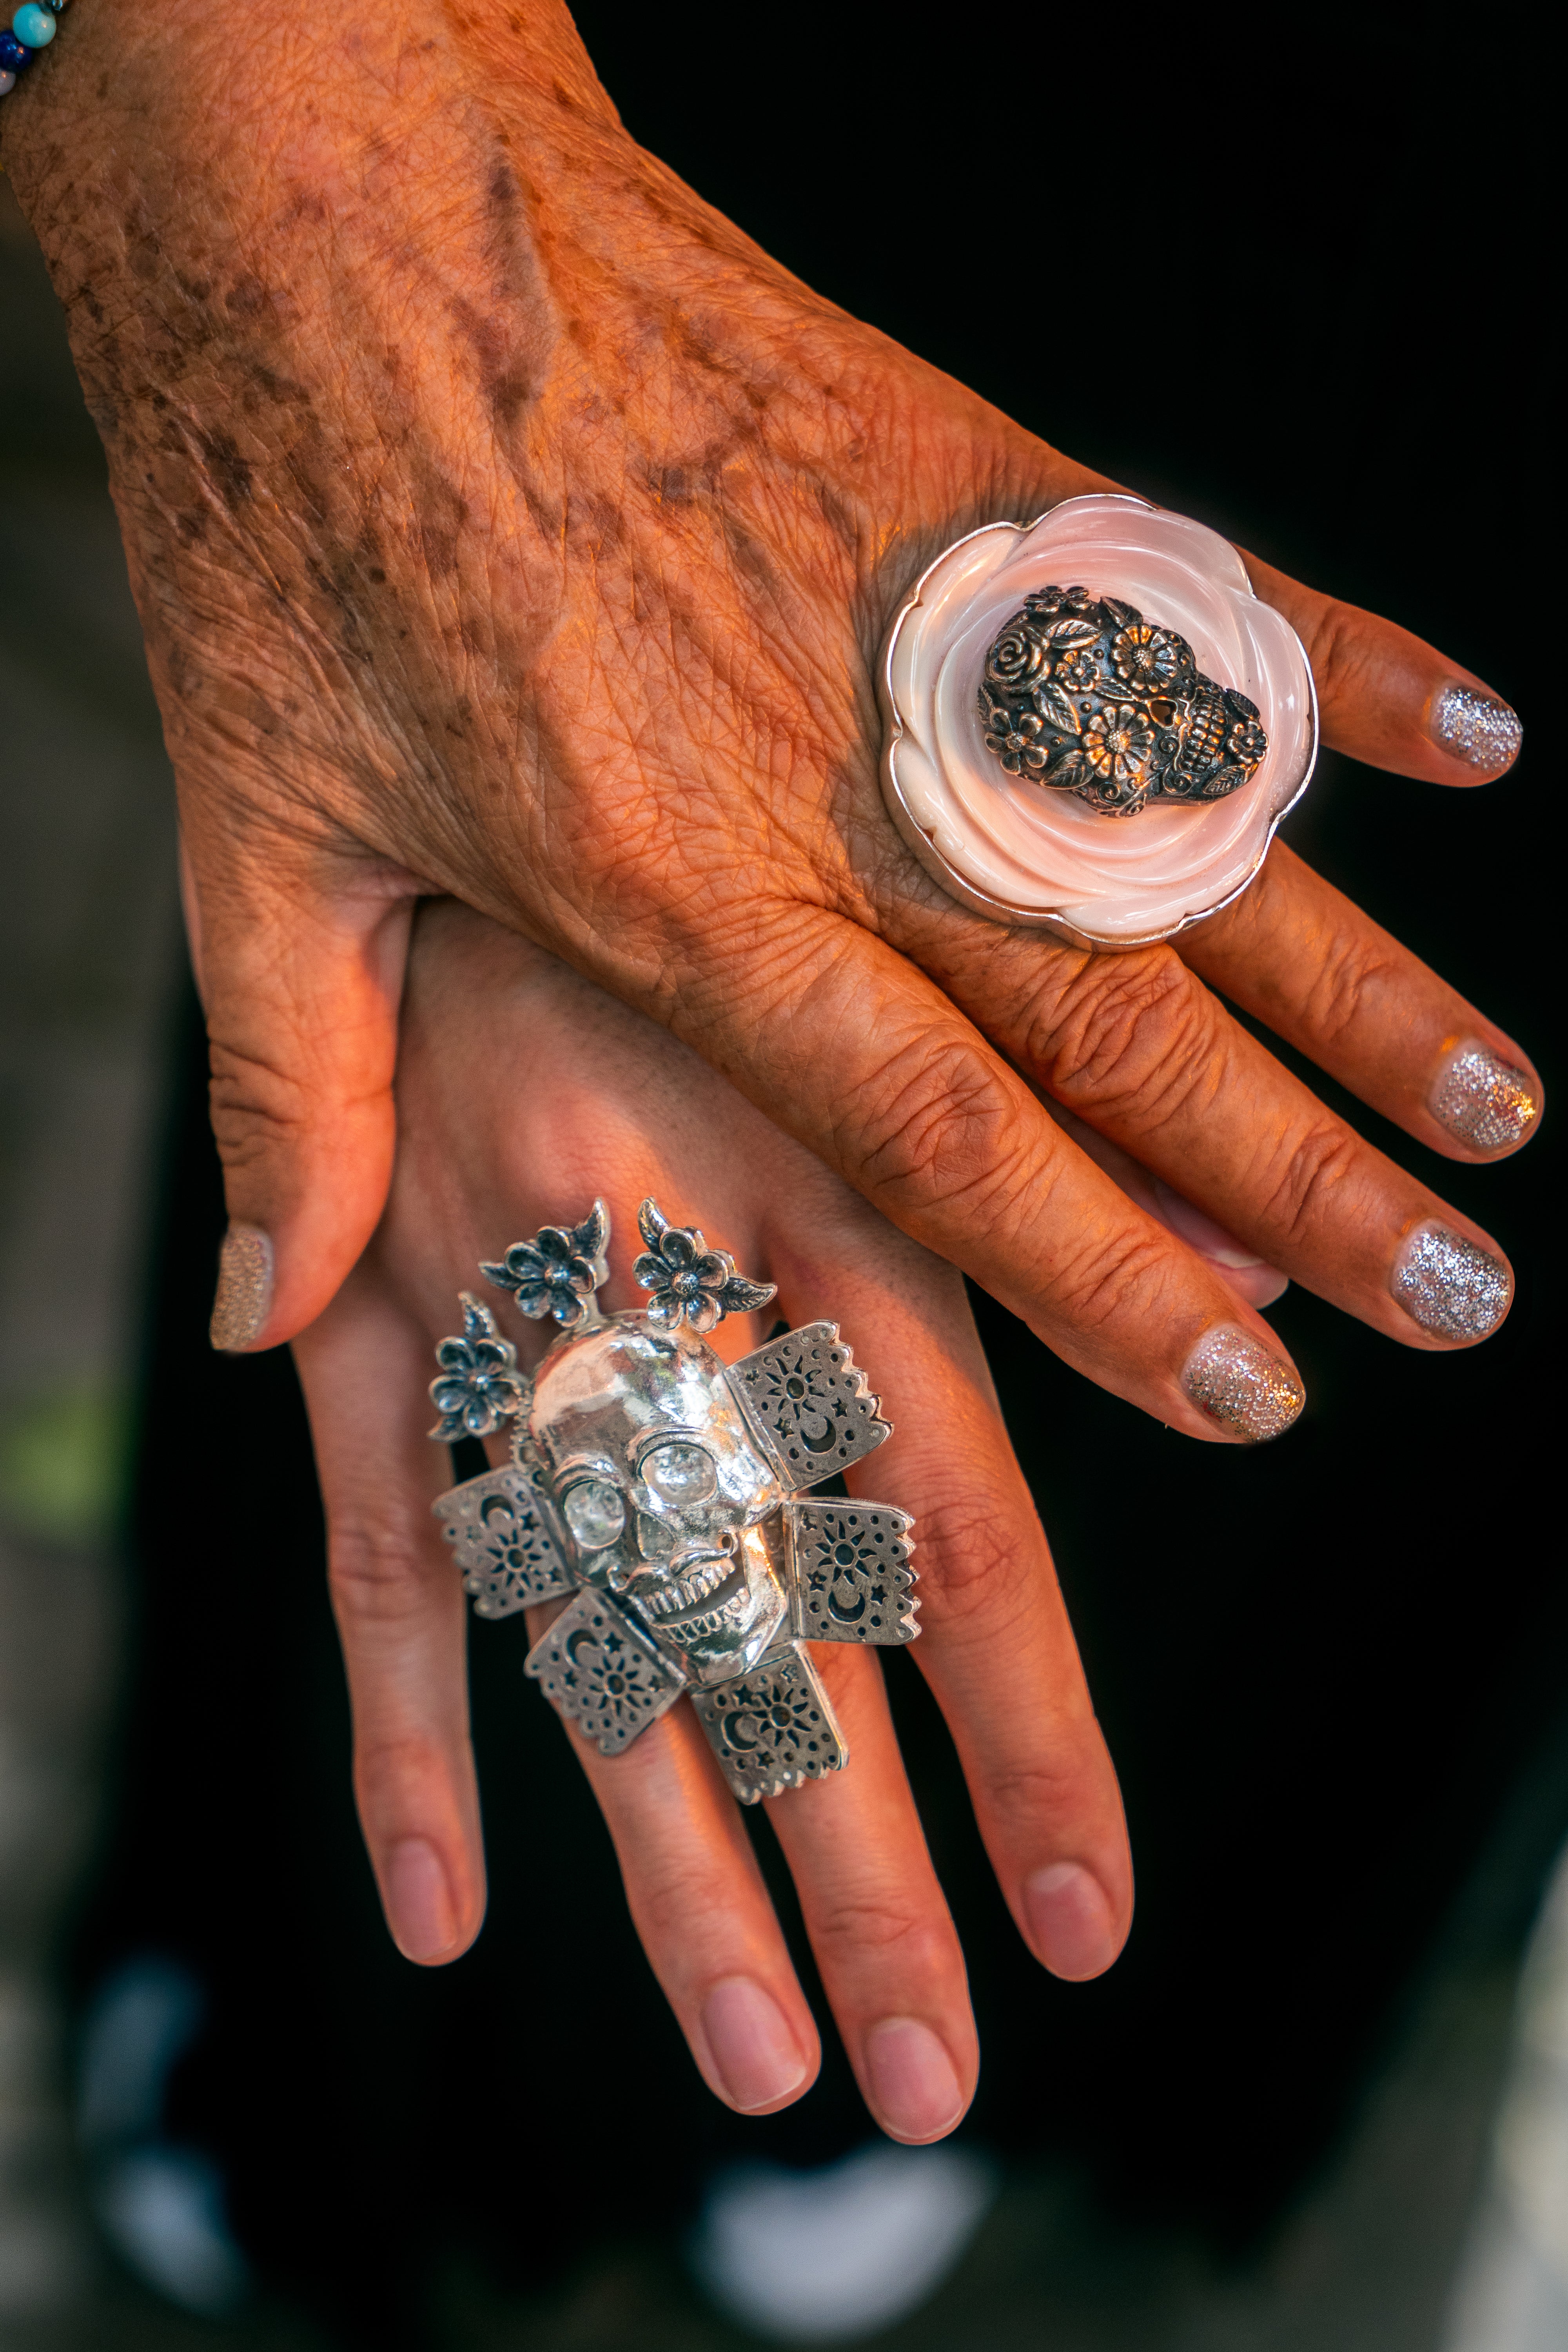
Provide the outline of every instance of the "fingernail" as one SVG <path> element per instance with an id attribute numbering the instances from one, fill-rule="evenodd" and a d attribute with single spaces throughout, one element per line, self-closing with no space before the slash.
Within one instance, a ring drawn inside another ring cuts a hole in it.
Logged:
<path id="1" fill-rule="evenodd" d="M 1500 772 L 1517 759 L 1522 738 L 1521 722 L 1510 706 L 1499 699 L 1458 684 L 1450 684 L 1438 694 L 1431 709 L 1430 726 L 1434 740 L 1451 756 L 1481 772 Z"/>
<path id="2" fill-rule="evenodd" d="M 871 2028 L 865 2043 L 869 2103 L 881 2126 L 894 2138 L 923 2143 L 954 2127 L 965 2105 L 955 2071 L 944 2044 L 929 2026 L 918 2020 L 893 2017 Z"/>
<path id="3" fill-rule="evenodd" d="M 721 1980 L 711 1988 L 701 2011 L 702 2025 L 714 2064 L 729 2102 L 742 2113 L 751 2113 L 784 2099 L 805 2079 L 809 2065 L 780 2007 L 771 1995 L 752 1980 L 737 1977 Z"/>
<path id="4" fill-rule="evenodd" d="M 209 1329 L 210 1345 L 218 1351 L 237 1351 L 248 1347 L 265 1324 L 270 1307 L 273 1285 L 273 1253 L 269 1237 L 257 1227 L 231 1223 L 221 1246 L 217 1284 Z"/>
<path id="5" fill-rule="evenodd" d="M 1527 1074 L 1509 1065 L 1479 1043 L 1472 1040 L 1458 1048 L 1444 1067 L 1429 1101 L 1433 1117 L 1458 1139 L 1478 1150 L 1494 1151 L 1517 1143 L 1528 1133 L 1540 1110 Z"/>
<path id="6" fill-rule="evenodd" d="M 389 1928 L 400 1951 L 413 1962 L 427 1961 L 450 1949 L 457 1940 L 457 1923 L 444 1870 L 435 1848 L 424 1839 L 413 1838 L 401 1841 L 392 1848 L 384 1869 L 384 1901 Z"/>
<path id="7" fill-rule="evenodd" d="M 1513 1292 L 1512 1274 L 1505 1262 L 1462 1236 L 1435 1223 L 1419 1227 L 1407 1240 L 1395 1265 L 1390 1286 L 1396 1300 L 1422 1328 L 1445 1339 L 1478 1339 L 1496 1329 L 1505 1315 Z"/>
<path id="8" fill-rule="evenodd" d="M 1031 1938 L 1040 1961 L 1056 1976 L 1069 1980 L 1085 1980 L 1105 1972 L 1121 1948 L 1115 1935 L 1111 1906 L 1103 1888 L 1089 1871 L 1076 1863 L 1058 1863 L 1036 1872 L 1024 1883 L 1023 1902 Z"/>
<path id="9" fill-rule="evenodd" d="M 1189 1397 L 1217 1421 L 1257 1443 L 1271 1439 L 1290 1426 L 1305 1404 L 1305 1390 L 1294 1369 L 1238 1327 L 1219 1326 L 1205 1333 L 1190 1357 L 1182 1375 L 1182 1384 Z"/>

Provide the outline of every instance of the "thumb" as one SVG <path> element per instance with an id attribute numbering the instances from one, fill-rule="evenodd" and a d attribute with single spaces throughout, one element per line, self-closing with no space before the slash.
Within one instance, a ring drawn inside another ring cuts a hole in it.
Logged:
<path id="1" fill-rule="evenodd" d="M 319 872 L 237 873 L 200 869 L 182 848 L 182 880 L 188 931 L 209 1037 L 212 1120 L 223 1169 L 229 1224 L 221 1253 L 211 1330 L 214 1348 L 237 1352 L 275 1346 L 294 1337 L 325 1308 L 364 1249 L 382 1213 L 392 1172 L 395 1129 L 393 1089 L 398 1013 L 416 883 L 399 868 L 358 865 L 324 889 Z"/>

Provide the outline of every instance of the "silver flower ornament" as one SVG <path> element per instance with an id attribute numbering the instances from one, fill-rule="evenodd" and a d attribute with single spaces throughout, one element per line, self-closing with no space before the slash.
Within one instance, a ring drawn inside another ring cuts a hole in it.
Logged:
<path id="1" fill-rule="evenodd" d="M 544 1227 L 531 1241 L 511 1245 L 500 1264 L 481 1264 L 480 1271 L 498 1286 L 514 1293 L 521 1313 L 534 1320 L 550 1316 L 565 1329 L 580 1328 L 596 1316 L 593 1294 L 608 1277 L 604 1255 L 608 1236 L 608 1216 L 603 1202 L 596 1200 L 586 1219 L 574 1228 Z"/>
<path id="2" fill-rule="evenodd" d="M 649 1321 L 665 1329 L 678 1329 L 683 1322 L 700 1337 L 712 1330 L 726 1314 L 756 1310 L 775 1296 L 776 1286 L 755 1283 L 737 1274 L 732 1255 L 721 1250 L 709 1250 L 700 1230 L 672 1226 L 651 1199 L 644 1201 L 638 1212 L 638 1228 L 647 1247 L 634 1266 L 634 1280 L 651 1295 L 647 1312 Z"/>
<path id="3" fill-rule="evenodd" d="M 463 1336 L 443 1339 L 435 1349 L 440 1373 L 428 1393 L 442 1418 L 428 1433 L 432 1439 L 451 1444 L 463 1437 L 482 1437 L 493 1433 L 502 1422 L 527 1410 L 528 1382 L 517 1372 L 515 1346 L 498 1336 L 491 1313 L 466 1291 L 458 1296 L 463 1312 Z"/>

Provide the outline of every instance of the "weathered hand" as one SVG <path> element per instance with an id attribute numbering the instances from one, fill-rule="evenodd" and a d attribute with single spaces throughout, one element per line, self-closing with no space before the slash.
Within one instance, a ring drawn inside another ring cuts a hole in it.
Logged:
<path id="1" fill-rule="evenodd" d="M 1248 895 L 1173 949 L 1089 957 L 976 920 L 939 896 L 894 836 L 877 792 L 872 662 L 890 614 L 920 568 L 957 533 L 1100 484 L 952 382 L 809 293 L 626 137 L 556 0 L 305 18 L 270 0 L 172 0 L 149 15 L 88 13 L 5 109 L 5 159 L 48 253 L 110 464 L 181 795 L 209 995 L 217 1124 L 233 1218 L 270 1237 L 277 1276 L 224 1311 L 230 1343 L 272 1344 L 319 1315 L 376 1225 L 393 1158 L 395 1016 L 414 894 L 445 891 L 525 932 L 670 1027 L 908 1233 L 968 1271 L 1090 1376 L 1195 1435 L 1229 1436 L 1182 1388 L 1192 1349 L 1222 1316 L 1274 1342 L 1200 1259 L 1131 1202 L 1041 1107 L 1048 1095 L 1289 1276 L 1411 1345 L 1479 1335 L 1507 1296 L 1500 1268 L 1483 1312 L 1418 1324 L 1391 1280 L 1426 1221 L 1486 1239 L 1331 1114 L 1228 1013 L 1209 982 L 1411 1133 L 1458 1158 L 1478 1155 L 1433 1109 L 1454 1052 L 1470 1038 L 1518 1066 L 1518 1048 L 1280 846 Z M 1317 674 L 1327 740 L 1363 759 L 1448 783 L 1469 783 L 1510 757 L 1509 713 L 1428 646 L 1254 565 L 1254 582 L 1302 634 Z M 1479 696 L 1480 764 L 1447 741 L 1454 686 Z M 1530 1073 L 1493 1141 L 1515 1139 L 1541 1098 Z"/>
<path id="2" fill-rule="evenodd" d="M 538 950 L 449 902 L 425 907 L 416 926 L 398 1066 L 399 1144 L 388 1208 L 373 1244 L 324 1315 L 296 1341 L 328 1512 L 332 1588 L 353 1695 L 360 1812 L 395 1935 L 412 1958 L 446 1961 L 472 1940 L 483 1909 L 483 1863 L 467 1727 L 463 1593 L 428 1503 L 451 1480 L 448 1453 L 427 1440 L 434 1340 L 455 1327 L 457 1289 L 479 1284 L 476 1264 L 546 1222 L 574 1221 L 603 1192 L 616 1217 L 608 1306 L 634 1305 L 635 1204 L 650 1192 L 780 1290 L 761 1320 L 838 1319 L 896 1427 L 892 1440 L 850 1475 L 860 1490 L 914 1514 L 922 1633 L 913 1648 L 953 1730 L 988 1850 L 1021 1931 L 1047 1967 L 1077 1979 L 1110 1966 L 1130 1925 L 1131 1872 L 1114 1775 L 1091 1707 L 1042 1530 L 1011 1454 L 959 1276 L 888 1223 L 672 1036 Z M 898 2137 L 931 2139 L 956 2123 L 973 2089 L 977 2060 L 962 1957 L 911 1803 L 872 1654 L 819 1645 L 814 1652 L 853 1748 L 847 1772 L 770 1801 L 837 2020 L 870 2106 Z M 638 1929 L 708 2083 L 736 2107 L 757 2112 L 800 2095 L 816 2073 L 816 2032 L 736 1810 L 690 1708 L 679 1706 L 612 1760 L 575 1741 L 611 1827 Z M 491 1298 L 506 1333 L 540 1355 L 554 1327 L 525 1326 L 498 1292 Z M 766 1335 L 743 1316 L 722 1324 L 711 1341 L 731 1360 Z M 534 1804 L 538 1794 L 516 1789 L 496 1801 Z M 544 1703 L 520 1679 L 517 1705 Z"/>

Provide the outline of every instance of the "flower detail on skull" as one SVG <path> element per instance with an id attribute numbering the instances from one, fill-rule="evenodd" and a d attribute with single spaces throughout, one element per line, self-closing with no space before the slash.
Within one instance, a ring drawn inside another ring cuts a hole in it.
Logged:
<path id="1" fill-rule="evenodd" d="M 1152 730 L 1139 711 L 1128 704 L 1108 704 L 1090 719 L 1083 740 L 1083 751 L 1102 783 L 1134 789 L 1141 783 L 1153 744 Z"/>
<path id="2" fill-rule="evenodd" d="M 1184 639 L 1170 630 L 1156 628 L 1140 621 L 1121 631 L 1110 648 L 1114 668 L 1120 679 L 1149 691 L 1168 687 L 1179 675 L 1194 667 L 1191 650 Z"/>
<path id="3" fill-rule="evenodd" d="M 464 1437 L 483 1437 L 494 1433 L 502 1422 L 526 1410 L 529 1383 L 517 1372 L 515 1347 L 499 1337 L 490 1312 L 467 1292 L 459 1294 L 464 1326 L 462 1336 L 443 1339 L 435 1350 L 440 1373 L 428 1392 L 441 1417 L 429 1437 L 449 1444 Z"/>
<path id="4" fill-rule="evenodd" d="M 634 1267 L 634 1280 L 651 1294 L 647 1312 L 650 1322 L 673 1330 L 684 1322 L 698 1335 L 707 1335 L 728 1313 L 752 1311 L 773 1298 L 777 1286 L 756 1283 L 736 1274 L 733 1257 L 724 1251 L 710 1251 L 700 1230 L 672 1226 L 651 1199 L 644 1201 L 638 1212 L 638 1228 L 647 1247 Z"/>
<path id="5" fill-rule="evenodd" d="M 991 705 L 986 723 L 988 745 L 1007 772 L 1017 775 L 1026 768 L 1037 772 L 1044 769 L 1048 755 L 1046 747 L 1039 741 L 1045 724 L 1037 714 L 1029 710 L 1016 715 L 1004 703 Z"/>
<path id="6" fill-rule="evenodd" d="M 992 646 L 986 662 L 986 677 L 1013 692 L 1026 691 L 1034 682 L 1049 675 L 1050 665 L 1043 635 L 1022 619 L 1008 625 Z"/>
<path id="7" fill-rule="evenodd" d="M 608 1234 L 607 1214 L 602 1202 L 596 1202 L 587 1218 L 575 1228 L 544 1227 L 530 1241 L 512 1244 L 500 1264 L 482 1264 L 480 1270 L 490 1282 L 515 1294 L 520 1311 L 532 1319 L 550 1316 L 565 1329 L 575 1328 L 593 1318 L 595 1291 L 608 1278 L 604 1255 Z"/>

